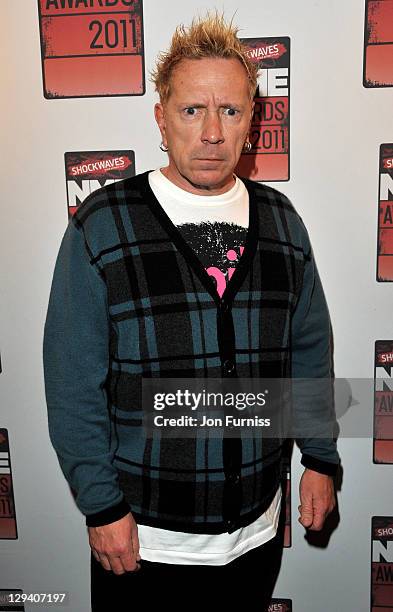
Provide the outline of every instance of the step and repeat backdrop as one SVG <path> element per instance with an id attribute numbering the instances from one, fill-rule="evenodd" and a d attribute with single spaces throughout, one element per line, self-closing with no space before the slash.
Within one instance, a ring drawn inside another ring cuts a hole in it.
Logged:
<path id="1" fill-rule="evenodd" d="M 308 227 L 330 309 L 334 334 L 336 377 L 348 382 L 348 411 L 353 419 L 364 399 L 351 395 L 350 378 L 369 379 L 372 391 L 365 409 L 372 434 L 352 437 L 350 430 L 338 442 L 343 465 L 337 480 L 338 507 L 321 533 L 307 533 L 298 522 L 299 482 L 303 470 L 297 447 L 287 468 L 286 529 L 283 564 L 270 608 L 271 612 L 393 612 L 393 307 L 393 0 L 278 0 L 267 2 L 224 0 L 218 4 L 193 0 L 2 0 L 0 8 L 2 96 L 0 101 L 2 138 L 2 296 L 0 350 L 0 610 L 89 610 L 89 547 L 84 518 L 76 508 L 48 438 L 42 366 L 42 336 L 54 263 L 67 222 L 88 195 L 100 187 L 166 164 L 152 110 L 157 98 L 149 77 L 158 53 L 168 47 L 175 26 L 216 7 L 235 19 L 251 59 L 260 67 L 251 136 L 252 150 L 240 158 L 238 174 L 270 184 L 288 195 Z"/>

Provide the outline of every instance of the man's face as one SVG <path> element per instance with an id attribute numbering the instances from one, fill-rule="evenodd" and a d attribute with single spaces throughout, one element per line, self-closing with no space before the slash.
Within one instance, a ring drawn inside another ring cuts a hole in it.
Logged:
<path id="1" fill-rule="evenodd" d="M 247 72 L 238 59 L 212 58 L 205 58 L 198 60 L 183 59 L 175 68 L 171 76 L 169 99 L 165 103 L 155 105 L 155 116 L 160 129 L 163 143 L 169 150 L 169 165 L 163 173 L 178 186 L 192 193 L 213 195 L 225 192 L 233 185 L 233 172 L 239 158 L 249 130 L 254 102 L 250 99 Z"/>

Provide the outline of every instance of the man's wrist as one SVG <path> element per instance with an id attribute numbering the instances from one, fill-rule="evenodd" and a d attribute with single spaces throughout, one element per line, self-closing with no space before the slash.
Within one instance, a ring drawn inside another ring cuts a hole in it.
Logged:
<path id="1" fill-rule="evenodd" d="M 305 467 L 320 473 L 334 477 L 337 472 L 339 464 L 331 462 L 324 461 L 307 454 L 303 454 L 301 460 L 301 464 Z"/>
<path id="2" fill-rule="evenodd" d="M 115 505 L 93 514 L 86 515 L 86 525 L 89 527 L 96 527 L 106 525 L 114 522 L 119 520 L 125 516 L 130 512 L 130 508 L 124 497 L 120 502 Z"/>

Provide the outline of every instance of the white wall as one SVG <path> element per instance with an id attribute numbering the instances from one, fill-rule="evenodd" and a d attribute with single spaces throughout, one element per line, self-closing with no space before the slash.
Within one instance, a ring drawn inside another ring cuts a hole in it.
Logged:
<path id="1" fill-rule="evenodd" d="M 0 588 L 21 588 L 26 592 L 69 591 L 71 612 L 84 612 L 89 609 L 89 551 L 85 521 L 74 504 L 49 441 L 42 369 L 42 335 L 54 262 L 67 221 L 64 151 L 135 149 L 137 173 L 164 163 L 166 158 L 159 150 L 160 137 L 153 118 L 154 91 L 148 80 L 145 96 L 135 97 L 47 100 L 43 98 L 37 2 L 33 0 L 0 0 L 0 29 L 2 92 L 0 99 L 1 146 L 1 226 L 2 298 L 0 318 L 0 346 L 3 369 L 0 379 L 1 405 L 0 425 L 9 431 L 19 539 L 0 541 Z M 364 89 L 362 83 L 364 0 L 259 0 L 225 0 L 217 4 L 192 0 L 144 0 L 146 70 L 152 69 L 157 52 L 167 47 L 174 27 L 180 22 L 189 23 L 194 14 L 215 6 L 234 18 L 244 37 L 289 35 L 291 39 L 291 181 L 273 184 L 290 197 L 309 229 L 331 313 L 335 337 L 336 376 L 341 377 L 373 377 L 374 340 L 391 339 L 392 286 L 375 282 L 379 144 L 393 141 L 392 89 Z M 294 612 L 369 611 L 371 515 L 393 515 L 392 466 L 372 464 L 372 440 L 343 440 L 339 442 L 344 472 L 339 499 L 341 520 L 326 550 L 308 545 L 304 538 L 304 530 L 297 521 L 298 483 L 302 471 L 298 451 L 294 453 L 292 479 L 292 547 L 284 550 L 284 562 L 274 596 L 292 598 Z"/>

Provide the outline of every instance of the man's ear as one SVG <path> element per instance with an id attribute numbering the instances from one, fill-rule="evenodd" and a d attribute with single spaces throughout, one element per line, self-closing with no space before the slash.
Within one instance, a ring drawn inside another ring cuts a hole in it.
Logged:
<path id="1" fill-rule="evenodd" d="M 166 131 L 165 112 L 163 104 L 160 102 L 161 103 L 156 103 L 154 107 L 154 113 L 157 124 L 160 130 L 161 135 L 162 139 L 162 143 L 166 148 L 167 146 Z"/>

